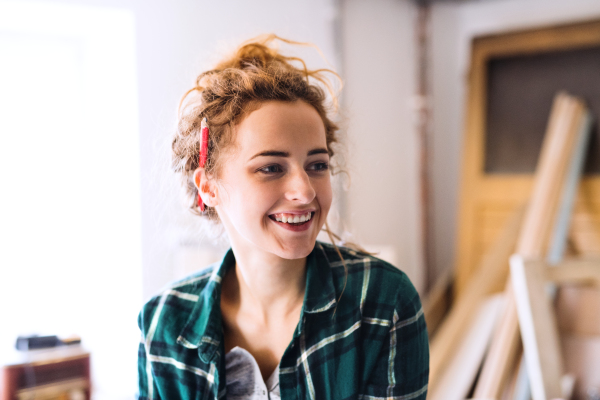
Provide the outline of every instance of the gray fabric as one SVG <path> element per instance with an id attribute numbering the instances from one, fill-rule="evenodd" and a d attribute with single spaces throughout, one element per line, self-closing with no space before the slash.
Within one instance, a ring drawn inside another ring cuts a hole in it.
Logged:
<path id="1" fill-rule="evenodd" d="M 279 365 L 268 379 L 266 383 L 264 381 L 257 363 L 253 356 L 243 348 L 235 347 L 225 355 L 226 381 L 226 398 L 233 400 L 280 400 L 279 373 Z"/>

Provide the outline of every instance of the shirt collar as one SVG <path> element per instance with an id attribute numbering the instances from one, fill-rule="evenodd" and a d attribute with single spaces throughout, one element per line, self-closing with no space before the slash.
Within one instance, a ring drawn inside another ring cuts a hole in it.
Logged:
<path id="1" fill-rule="evenodd" d="M 222 320 L 220 306 L 221 284 L 223 278 L 229 269 L 235 265 L 235 256 L 230 248 L 223 258 L 219 266 L 214 269 L 207 283 L 201 292 L 184 328 L 177 339 L 178 343 L 190 349 L 197 349 L 202 360 L 207 363 L 212 360 L 216 352 L 220 347 L 223 338 L 222 329 Z M 307 258 L 307 270 L 306 287 L 302 313 L 319 313 L 333 308 L 337 305 L 335 289 L 333 282 L 331 267 L 321 243 L 316 242 L 314 249 Z"/>
<path id="2" fill-rule="evenodd" d="M 178 343 L 190 349 L 197 349 L 202 360 L 207 363 L 211 361 L 222 340 L 222 324 L 220 308 L 221 283 L 223 278 L 228 270 L 235 265 L 235 256 L 230 248 L 223 258 L 219 266 L 214 269 L 207 283 L 199 294 L 199 298 L 191 312 L 187 321 L 177 340 Z"/>
<path id="3" fill-rule="evenodd" d="M 307 279 L 303 309 L 303 313 L 316 313 L 325 311 L 335 307 L 337 305 L 336 294 L 330 264 L 327 258 L 322 243 L 316 242 L 314 249 L 307 258 Z"/>

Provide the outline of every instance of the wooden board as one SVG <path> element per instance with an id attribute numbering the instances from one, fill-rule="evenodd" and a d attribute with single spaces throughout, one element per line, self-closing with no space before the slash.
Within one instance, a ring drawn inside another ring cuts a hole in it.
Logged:
<path id="1" fill-rule="evenodd" d="M 506 291 L 506 300 L 505 307 L 498 327 L 492 339 L 492 342 L 475 389 L 474 398 L 483 399 L 498 399 L 502 394 L 516 362 L 519 356 L 519 351 L 521 347 L 521 342 L 518 332 L 519 328 L 518 325 L 515 301 L 512 286 L 509 281 Z"/>
<path id="2" fill-rule="evenodd" d="M 522 355 L 519 360 L 518 367 L 516 370 L 517 379 L 515 385 L 515 389 L 512 396 L 509 400 L 531 400 L 531 392 L 529 380 L 527 374 L 524 356 Z"/>
<path id="3" fill-rule="evenodd" d="M 520 254 L 516 254 L 511 257 L 511 280 L 513 284 L 521 335 L 525 354 L 527 370 L 530 381 L 532 396 L 534 400 L 541 400 L 561 398 L 563 394 L 560 384 L 563 374 L 563 361 L 559 341 L 557 325 L 548 295 L 545 290 L 545 263 L 537 261 L 528 262 Z"/>
<path id="4" fill-rule="evenodd" d="M 562 190 L 560 202 L 554 229 L 550 240 L 549 251 L 547 255 L 547 261 L 551 264 L 555 264 L 559 262 L 563 259 L 568 243 L 568 233 L 571 222 L 575 197 L 582 173 L 586 153 L 588 149 L 588 145 L 592 123 L 592 117 L 589 111 L 585 110 L 575 139 L 575 143 L 573 155 L 571 162 L 568 168 L 564 186 Z"/>
<path id="5" fill-rule="evenodd" d="M 600 286 L 600 259 L 584 259 L 572 259 L 564 261 L 557 265 L 550 267 L 545 270 L 547 280 L 560 285 L 571 285 L 575 284 L 582 285 L 593 285 Z"/>
<path id="6" fill-rule="evenodd" d="M 564 180 L 572 155 L 584 107 L 581 102 L 560 92 L 556 97 L 553 107 L 533 186 L 528 208 L 517 247 L 517 253 L 527 258 L 545 258 L 551 230 L 555 222 L 555 216 L 564 184 Z"/>

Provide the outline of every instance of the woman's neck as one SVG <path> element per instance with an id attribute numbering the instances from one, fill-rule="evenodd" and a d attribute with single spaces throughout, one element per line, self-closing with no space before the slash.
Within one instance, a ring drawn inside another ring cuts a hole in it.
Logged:
<path id="1" fill-rule="evenodd" d="M 268 325 L 272 321 L 276 323 L 290 314 L 297 314 L 303 302 L 306 282 L 306 258 L 291 260 L 281 258 L 275 255 L 258 250 L 250 251 L 241 251 L 234 246 L 233 250 L 236 260 L 236 266 L 227 275 L 223 283 L 223 288 L 229 301 L 237 305 L 239 312 L 252 314 L 257 321 Z"/>

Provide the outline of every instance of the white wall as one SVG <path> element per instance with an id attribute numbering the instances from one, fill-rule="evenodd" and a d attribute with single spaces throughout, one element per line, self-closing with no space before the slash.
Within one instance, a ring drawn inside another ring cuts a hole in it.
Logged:
<path id="1" fill-rule="evenodd" d="M 374 1 L 346 0 L 342 4 L 343 73 L 346 83 L 344 94 L 344 104 L 347 114 L 349 149 L 349 168 L 351 183 L 347 196 L 346 213 L 349 229 L 356 241 L 370 249 L 383 249 L 401 270 L 405 271 L 419 290 L 423 286 L 419 191 L 419 159 L 415 111 L 410 107 L 416 90 L 416 53 L 414 42 L 416 7 L 409 0 L 380 0 Z"/>
<path id="2" fill-rule="evenodd" d="M 2 1 L 0 5 L 0 177 L 4 194 L 0 200 L 0 366 L 29 356 L 13 351 L 16 335 L 55 334 L 64 337 L 74 333 L 81 336 L 84 347 L 92 353 L 93 385 L 97 393 L 111 399 L 131 398 L 136 388 L 136 348 L 140 338 L 136 320 L 141 298 L 141 267 L 139 151 L 133 17 L 131 11 L 71 6 L 59 4 Z"/>
<path id="3" fill-rule="evenodd" d="M 433 119 L 432 161 L 433 189 L 433 209 L 435 244 L 435 264 L 438 271 L 451 267 L 454 263 L 457 234 L 458 195 L 460 176 L 464 109 L 468 68 L 470 60 L 470 45 L 472 37 L 507 31 L 581 20 L 600 18 L 600 2 L 596 0 L 490 0 L 488 1 L 435 4 L 432 8 L 432 38 L 431 47 Z"/>

